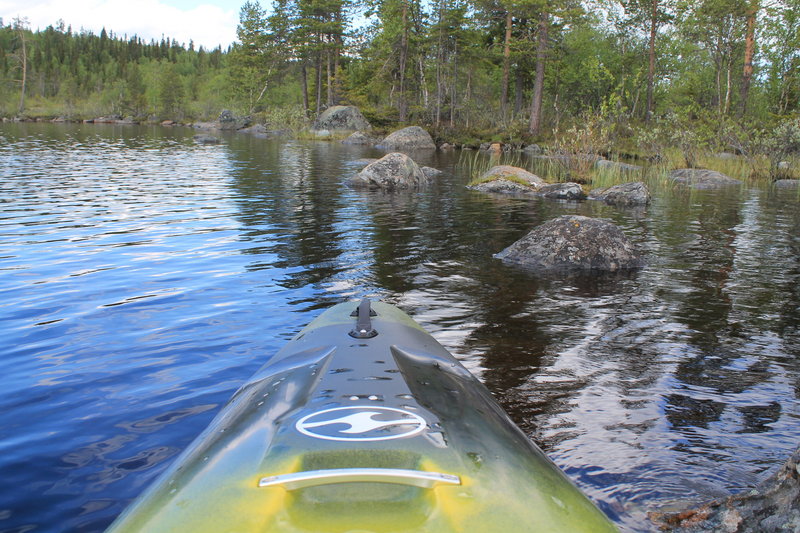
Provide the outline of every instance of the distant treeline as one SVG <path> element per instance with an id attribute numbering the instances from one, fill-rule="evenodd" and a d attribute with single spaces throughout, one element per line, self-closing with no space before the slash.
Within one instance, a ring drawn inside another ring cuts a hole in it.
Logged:
<path id="1" fill-rule="evenodd" d="M 247 0 L 241 8 L 237 42 L 229 48 L 210 51 L 164 39 L 147 43 L 136 37 L 124 38 L 108 33 L 75 32 L 61 24 L 32 33 L 23 19 L 0 25 L 0 112 L 8 116 L 24 113 L 39 115 L 123 115 L 185 119 L 209 119 L 225 107 L 247 114 L 281 115 L 283 121 L 311 117 L 327 106 L 341 103 L 356 104 L 377 125 L 411 122 L 429 125 L 441 131 L 488 132 L 534 137 L 565 130 L 591 116 L 625 134 L 619 125 L 671 120 L 670 124 L 734 121 L 765 125 L 796 116 L 800 105 L 800 0 L 590 0 L 435 0 L 276 0 L 267 8 L 254 0 Z"/>
<path id="2" fill-rule="evenodd" d="M 209 51 L 190 43 L 188 47 L 166 38 L 148 43 L 138 37 L 120 37 L 104 30 L 98 35 L 88 31 L 74 32 L 62 23 L 37 32 L 31 32 L 19 21 L 7 26 L 0 21 L 0 113 L 9 116 L 32 114 L 39 116 L 63 116 L 77 118 L 113 114 L 141 119 L 153 115 L 181 118 L 211 112 L 224 102 L 220 92 L 228 82 L 225 66 L 225 52 L 220 48 Z"/>

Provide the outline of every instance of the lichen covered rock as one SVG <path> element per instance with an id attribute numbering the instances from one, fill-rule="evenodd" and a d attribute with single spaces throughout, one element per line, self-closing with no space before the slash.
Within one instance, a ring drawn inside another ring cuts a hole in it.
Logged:
<path id="1" fill-rule="evenodd" d="M 711 189 L 735 186 L 740 186 L 743 182 L 729 177 L 719 172 L 706 169 L 679 169 L 671 172 L 670 177 L 675 183 L 683 184 L 695 189 Z"/>
<path id="2" fill-rule="evenodd" d="M 436 146 L 430 134 L 422 128 L 418 126 L 410 126 L 394 132 L 387 136 L 377 147 L 389 150 L 419 150 L 423 149 L 428 150 L 430 149 L 435 150 Z"/>
<path id="3" fill-rule="evenodd" d="M 651 200 L 651 196 L 648 187 L 642 182 L 629 182 L 601 189 L 592 190 L 589 196 L 590 199 L 599 200 L 611 205 L 626 207 L 637 206 L 643 206 L 649 204 Z"/>
<path id="4" fill-rule="evenodd" d="M 573 215 L 566 215 L 550 220 L 535 228 L 528 234 L 499 253 L 494 256 L 504 261 L 522 265 L 536 270 L 557 271 L 614 272 L 639 268 L 643 263 L 642 257 L 622 231 L 612 221 Z"/>
<path id="5" fill-rule="evenodd" d="M 572 182 L 568 182 L 566 183 L 562 183 L 548 184 L 540 187 L 536 192 L 537 195 L 548 199 L 569 200 L 582 200 L 586 198 L 586 195 L 579 184 Z"/>
<path id="6" fill-rule="evenodd" d="M 372 129 L 369 123 L 357 107 L 353 106 L 332 106 L 321 113 L 314 123 L 312 129 L 317 130 L 340 131 L 360 131 Z"/>
<path id="7" fill-rule="evenodd" d="M 505 179 L 509 181 L 513 181 L 530 184 L 533 188 L 538 188 L 545 185 L 545 181 L 538 176 L 522 168 L 506 165 L 499 165 L 491 168 L 479 177 L 478 181 L 485 182 L 492 180 Z"/>
<path id="8" fill-rule="evenodd" d="M 429 179 L 418 165 L 407 155 L 400 153 L 391 153 L 378 160 L 369 164 L 361 171 L 347 181 L 347 185 L 354 188 L 369 189 L 377 189 L 388 191 L 419 188 L 428 184 Z"/>

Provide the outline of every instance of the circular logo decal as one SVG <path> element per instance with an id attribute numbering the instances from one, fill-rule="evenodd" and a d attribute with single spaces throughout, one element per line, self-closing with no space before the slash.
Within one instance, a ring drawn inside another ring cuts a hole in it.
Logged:
<path id="1" fill-rule="evenodd" d="M 389 440 L 414 436 L 424 430 L 427 425 L 424 419 L 418 415 L 407 411 L 395 408 L 370 406 L 348 406 L 319 411 L 306 416 L 297 421 L 295 427 L 300 433 L 318 439 L 338 441 L 354 441 L 359 442 Z"/>

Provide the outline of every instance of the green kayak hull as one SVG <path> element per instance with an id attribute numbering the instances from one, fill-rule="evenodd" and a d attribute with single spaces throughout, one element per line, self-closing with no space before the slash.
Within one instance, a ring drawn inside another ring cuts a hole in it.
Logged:
<path id="1" fill-rule="evenodd" d="M 482 384 L 404 312 L 386 303 L 364 301 L 337 305 L 320 315 L 276 354 L 234 395 L 210 425 L 140 497 L 110 525 L 109 532 L 438 532 L 594 532 L 617 531 L 612 523 L 513 423 Z"/>

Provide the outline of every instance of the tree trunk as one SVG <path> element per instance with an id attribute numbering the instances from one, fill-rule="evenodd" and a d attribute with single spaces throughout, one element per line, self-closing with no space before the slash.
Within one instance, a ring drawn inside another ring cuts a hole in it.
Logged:
<path id="1" fill-rule="evenodd" d="M 654 103 L 654 93 L 655 61 L 656 57 L 655 50 L 656 35 L 657 29 L 658 5 L 658 0 L 653 0 L 652 5 L 652 10 L 650 30 L 649 49 L 649 63 L 647 83 L 645 121 L 649 122 L 653 115 Z"/>
<path id="2" fill-rule="evenodd" d="M 321 54 L 318 50 L 316 60 L 316 99 L 315 112 L 318 117 L 321 110 L 322 79 L 322 61 Z"/>
<path id="3" fill-rule="evenodd" d="M 326 65 L 327 83 L 326 90 L 327 94 L 326 101 L 327 107 L 331 107 L 333 104 L 334 95 L 333 97 L 333 82 L 332 63 L 331 50 L 329 47 L 326 52 Z"/>
<path id="4" fill-rule="evenodd" d="M 438 129 L 441 119 L 441 111 L 443 87 L 443 75 L 442 71 L 445 53 L 444 50 L 444 0 L 439 0 L 439 12 L 438 17 L 439 31 L 437 47 L 436 78 L 436 88 L 437 86 L 435 113 L 435 124 Z"/>
<path id="5" fill-rule="evenodd" d="M 307 72 L 305 61 L 303 61 L 301 67 L 301 81 L 303 97 L 303 101 L 304 109 L 307 116 L 310 110 L 309 103 Z"/>
<path id="6" fill-rule="evenodd" d="M 505 34 L 503 56 L 503 69 L 501 95 L 501 111 L 505 119 L 506 110 L 508 101 L 509 76 L 510 70 L 510 45 L 512 33 L 512 15 L 510 11 L 506 12 L 505 27 Z"/>
<path id="7" fill-rule="evenodd" d="M 454 42 L 452 60 L 451 58 L 452 66 L 452 79 L 451 90 L 450 121 L 450 126 L 451 128 L 455 127 L 456 99 L 456 88 L 457 68 L 458 54 L 457 45 Z"/>
<path id="8" fill-rule="evenodd" d="M 541 111 L 543 94 L 544 74 L 547 49 L 547 38 L 549 15 L 545 10 L 540 16 L 538 31 L 538 38 L 536 58 L 535 76 L 530 118 L 529 131 L 530 135 L 539 135 L 541 126 Z"/>
<path id="9" fill-rule="evenodd" d="M 755 26 L 757 14 L 760 8 L 758 0 L 752 0 L 749 5 L 747 11 L 744 60 L 740 100 L 740 105 L 739 114 L 743 117 L 747 110 L 748 95 L 753 73 L 753 59 L 755 47 Z"/>
<path id="10" fill-rule="evenodd" d="M 408 26 L 407 22 L 408 14 L 408 1 L 404 0 L 402 6 L 402 13 L 401 18 L 402 26 L 402 30 L 399 55 L 399 96 L 398 109 L 400 122 L 405 122 L 407 119 L 407 106 L 405 90 L 405 78 L 408 53 Z"/>

